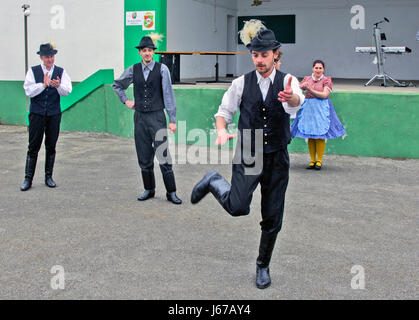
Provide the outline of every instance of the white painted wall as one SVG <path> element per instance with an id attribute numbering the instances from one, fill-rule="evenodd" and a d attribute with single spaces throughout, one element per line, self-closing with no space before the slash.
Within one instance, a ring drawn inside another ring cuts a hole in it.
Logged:
<path id="1" fill-rule="evenodd" d="M 343 78 L 370 78 L 377 72 L 376 65 L 372 64 L 373 56 L 355 53 L 355 46 L 372 46 L 372 24 L 388 16 L 390 23 L 380 25 L 387 36 L 386 45 L 403 45 L 411 48 L 413 53 L 386 57 L 385 72 L 399 80 L 419 80 L 419 43 L 416 39 L 416 34 L 419 30 L 419 0 L 273 0 L 256 7 L 251 7 L 252 0 L 167 0 L 167 49 L 175 51 L 232 51 L 248 52 L 244 46 L 228 45 L 227 40 L 237 38 L 237 24 L 233 34 L 228 37 L 227 16 L 296 14 L 296 43 L 282 45 L 283 57 L 282 69 L 301 77 L 311 72 L 311 62 L 317 58 L 325 60 L 327 75 Z M 41 43 L 54 41 L 59 52 L 56 57 L 56 63 L 66 68 L 73 81 L 80 81 L 101 68 L 114 68 L 116 76 L 122 73 L 124 56 L 124 0 L 28 0 L 24 1 L 0 0 L 0 12 L 1 56 L 3 61 L 0 65 L 0 80 L 24 80 L 24 48 L 22 3 L 31 4 L 31 14 L 28 20 L 29 32 L 29 65 L 39 64 L 37 52 Z M 181 78 L 187 78 L 215 76 L 215 56 L 181 56 Z M 236 76 L 254 69 L 250 57 L 246 55 L 232 59 L 234 65 L 227 68 L 227 56 L 219 56 L 220 77 L 233 70 Z M 355 5 L 362 5 L 365 9 L 365 30 L 352 30 L 350 22 L 352 17 L 351 8 Z M 64 29 L 52 29 L 51 24 L 55 14 L 50 11 L 55 4 L 64 7 L 65 19 Z"/>
<path id="2" fill-rule="evenodd" d="M 236 4 L 237 0 L 167 0 L 167 51 L 227 51 L 227 16 L 230 15 L 236 16 Z M 193 56 L 181 55 L 181 78 L 190 78 L 215 76 L 215 56 L 191 55 Z M 219 64 L 220 76 L 225 76 L 227 56 L 219 56 Z"/>
<path id="3" fill-rule="evenodd" d="M 372 24 L 387 17 L 391 22 L 380 25 L 388 40 L 383 43 L 389 46 L 406 46 L 412 49 L 412 53 L 400 55 L 386 55 L 385 71 L 394 78 L 401 80 L 419 80 L 419 43 L 416 39 L 416 34 L 419 30 L 419 0 L 292 0 L 272 0 L 256 7 L 251 6 L 252 0 L 168 0 L 168 18 L 167 49 L 175 51 L 217 51 L 232 50 L 227 44 L 227 16 L 267 15 L 296 14 L 296 44 L 283 44 L 281 49 L 284 53 L 282 69 L 301 77 L 311 73 L 311 64 L 314 59 L 321 59 L 325 61 L 327 74 L 341 78 L 370 78 L 377 73 L 377 66 L 372 63 L 374 55 L 355 53 L 355 46 L 373 46 Z M 181 56 L 181 78 L 207 77 L 214 74 L 215 58 L 210 56 Z M 351 20 L 355 14 L 350 12 L 354 5 L 361 5 L 365 10 L 365 29 L 352 29 Z M 252 70 L 253 66 L 249 55 L 239 56 L 235 60 L 235 76 Z M 220 76 L 225 75 L 232 67 L 226 68 L 227 57 L 220 57 Z M 248 52 L 244 45 L 236 45 L 233 51 Z M 237 26 L 233 38 L 237 36 Z"/>
<path id="4" fill-rule="evenodd" d="M 23 80 L 25 72 L 24 47 L 24 20 L 22 4 L 26 3 L 30 5 L 31 14 L 28 19 L 28 47 L 29 67 L 40 63 L 39 57 L 36 53 L 39 49 L 39 45 L 50 41 L 54 42 L 58 51 L 56 58 L 56 64 L 65 68 L 73 81 L 81 81 L 99 69 L 114 68 L 116 76 L 123 72 L 124 22 L 124 0 L 24 0 L 20 1 L 12 0 L 0 0 L 0 28 L 1 40 L 0 49 L 2 60 L 0 67 L 0 80 Z M 53 29 L 50 22 L 57 22 L 55 13 L 50 10 L 57 5 L 61 6 L 64 10 L 64 29 Z"/>
<path id="5" fill-rule="evenodd" d="M 384 67 L 386 73 L 398 80 L 419 80 L 419 43 L 416 39 L 416 34 L 419 30 L 419 0 L 313 0 L 273 0 L 255 8 L 250 6 L 251 0 L 237 0 L 238 16 L 255 15 L 269 15 L 296 14 L 296 44 L 284 44 L 281 48 L 284 53 L 281 68 L 285 71 L 290 72 L 299 77 L 310 74 L 313 59 L 322 59 L 326 64 L 326 73 L 333 77 L 344 78 L 361 78 L 368 79 L 377 73 L 377 67 L 372 63 L 374 55 L 355 53 L 355 46 L 373 46 L 373 23 L 380 21 L 385 17 L 390 18 L 390 23 L 381 24 L 382 31 L 386 33 L 387 39 L 383 44 L 390 46 L 406 46 L 412 49 L 412 53 L 400 55 L 388 55 Z M 365 9 L 365 30 L 353 30 L 350 23 L 352 16 L 351 9 L 355 5 L 362 5 Z M 239 57 L 237 69 L 244 72 L 252 67 L 251 61 L 246 57 Z M 240 50 L 245 50 L 242 45 Z"/>

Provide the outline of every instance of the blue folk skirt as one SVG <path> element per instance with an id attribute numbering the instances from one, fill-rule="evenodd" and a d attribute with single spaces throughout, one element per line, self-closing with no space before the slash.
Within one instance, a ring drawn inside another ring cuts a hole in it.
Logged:
<path id="1" fill-rule="evenodd" d="M 345 135 L 346 132 L 335 111 L 330 99 L 309 98 L 305 100 L 303 104 L 291 126 L 291 133 L 292 137 L 308 138 L 315 139 L 333 139 Z"/>

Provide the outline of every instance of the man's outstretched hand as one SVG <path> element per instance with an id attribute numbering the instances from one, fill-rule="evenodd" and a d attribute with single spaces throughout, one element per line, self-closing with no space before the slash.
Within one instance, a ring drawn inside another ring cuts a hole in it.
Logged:
<path id="1" fill-rule="evenodd" d="M 284 90 L 279 92 L 278 95 L 278 100 L 282 102 L 286 102 L 290 101 L 293 96 L 293 91 L 291 87 L 292 77 L 293 76 L 290 76 L 287 84 Z"/>
<path id="2" fill-rule="evenodd" d="M 231 134 L 227 133 L 226 129 L 222 129 L 218 131 L 218 136 L 215 143 L 217 145 L 223 145 L 228 141 L 236 137 L 238 135 L 234 134 Z"/>

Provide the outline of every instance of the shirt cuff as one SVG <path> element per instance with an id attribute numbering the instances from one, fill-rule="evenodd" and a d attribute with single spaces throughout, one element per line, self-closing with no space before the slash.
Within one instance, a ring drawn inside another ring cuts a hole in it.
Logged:
<path id="1" fill-rule="evenodd" d="M 220 111 L 219 111 L 214 115 L 215 119 L 216 117 L 220 117 L 224 118 L 227 123 L 230 123 L 232 120 L 232 116 L 226 112 Z"/>
<path id="2" fill-rule="evenodd" d="M 34 87 L 32 89 L 34 90 L 28 90 L 31 91 L 27 95 L 32 98 L 40 94 L 45 90 L 44 85 L 44 83 L 36 83 Z"/>

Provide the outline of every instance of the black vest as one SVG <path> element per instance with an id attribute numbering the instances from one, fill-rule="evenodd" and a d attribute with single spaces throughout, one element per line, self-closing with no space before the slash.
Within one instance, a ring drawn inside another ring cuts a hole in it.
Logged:
<path id="1" fill-rule="evenodd" d="M 40 94 L 30 99 L 31 100 L 30 107 L 30 113 L 32 113 L 49 116 L 59 114 L 61 113 L 60 102 L 60 96 L 56 88 L 51 86 L 47 86 Z M 41 65 L 32 67 L 32 69 L 36 83 L 44 83 L 44 74 Z M 63 69 L 57 66 L 54 66 L 54 71 L 53 71 L 51 79 L 56 79 L 58 75 L 62 80 Z"/>
<path id="2" fill-rule="evenodd" d="M 162 87 L 161 64 L 156 61 L 153 69 L 148 76 L 147 81 L 145 81 L 141 63 L 135 64 L 133 69 L 135 106 L 135 110 L 141 112 L 149 112 L 164 109 L 163 91 Z"/>
<path id="3" fill-rule="evenodd" d="M 270 85 L 265 101 L 263 101 L 262 93 L 257 82 L 256 70 L 246 74 L 244 78 L 244 88 L 242 97 L 242 101 L 240 105 L 240 115 L 238 127 L 243 142 L 250 144 L 243 134 L 243 129 L 250 129 L 251 137 L 251 152 L 254 153 L 255 149 L 255 129 L 262 129 L 263 141 L 259 141 L 259 145 L 263 145 L 263 153 L 269 153 L 282 149 L 286 149 L 290 141 L 290 119 L 289 114 L 285 112 L 281 102 L 278 99 L 278 93 L 284 89 L 283 82 L 286 74 L 277 70 L 273 84 Z M 245 144 L 242 148 L 248 149 Z"/>

